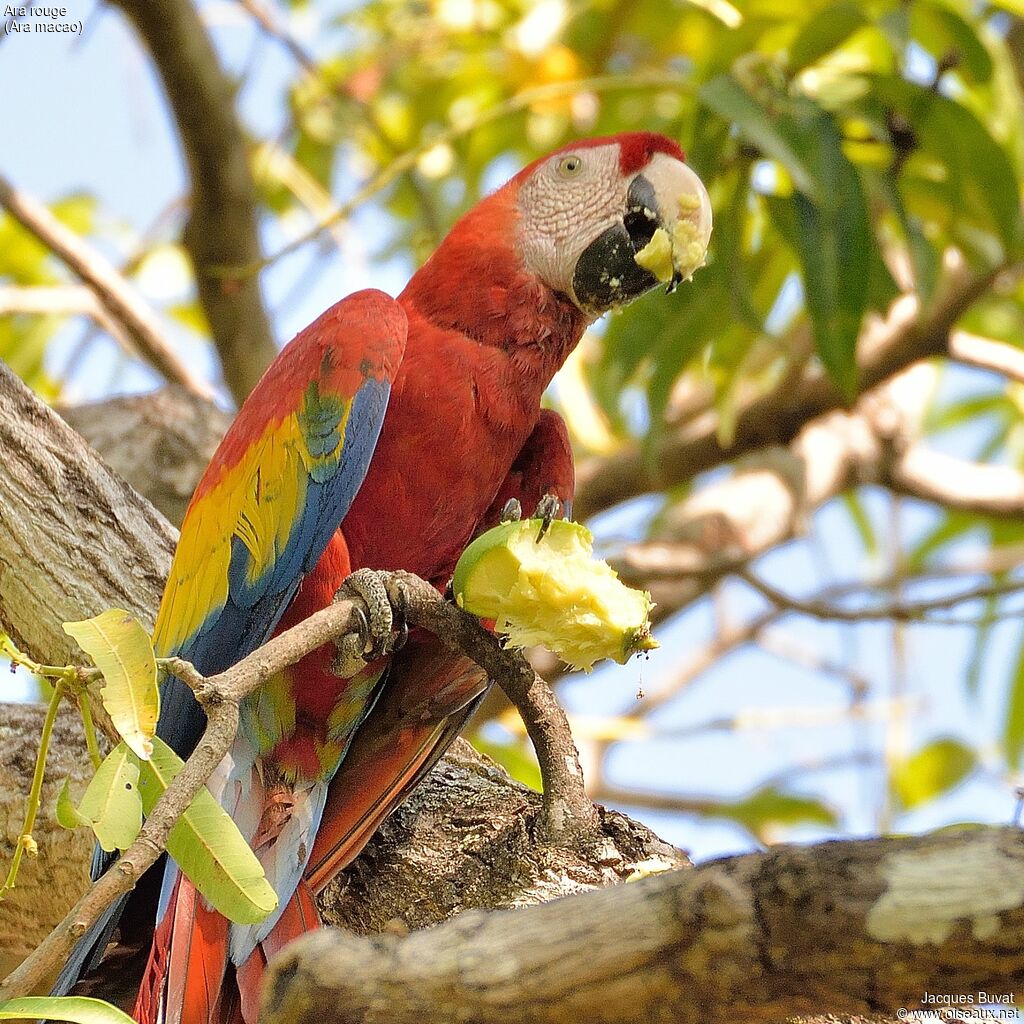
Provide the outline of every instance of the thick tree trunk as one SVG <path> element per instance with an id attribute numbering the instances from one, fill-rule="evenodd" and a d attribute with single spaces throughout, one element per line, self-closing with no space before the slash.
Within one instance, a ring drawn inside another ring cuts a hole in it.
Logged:
<path id="1" fill-rule="evenodd" d="M 264 990 L 262 1024 L 449 1024 L 612 1024 L 666 1022 L 677 1024 L 756 1024 L 824 1010 L 834 1013 L 893 1013 L 936 996 L 968 995 L 975 1002 L 1015 999 L 1024 989 L 1024 836 L 1016 829 L 980 829 L 953 834 L 783 847 L 559 901 L 525 911 L 465 914 L 444 926 L 403 937 L 385 936 L 370 940 L 335 931 L 317 932 L 294 943 L 276 960 Z"/>
<path id="2" fill-rule="evenodd" d="M 98 459 L 86 443 L 54 412 L 38 401 L 4 364 L 0 363 L 0 607 L 0 625 L 25 652 L 44 662 L 62 664 L 77 657 L 75 644 L 62 630 L 62 622 L 92 616 L 112 606 L 125 608 L 151 627 L 176 539 L 176 531 L 149 503 Z"/>
<path id="3" fill-rule="evenodd" d="M 169 386 L 152 393 L 114 398 L 82 405 L 58 407 L 60 414 L 101 456 L 105 463 L 143 495 L 174 525 L 179 527 L 196 484 L 231 421 L 231 417 L 221 409 L 177 386 Z"/>

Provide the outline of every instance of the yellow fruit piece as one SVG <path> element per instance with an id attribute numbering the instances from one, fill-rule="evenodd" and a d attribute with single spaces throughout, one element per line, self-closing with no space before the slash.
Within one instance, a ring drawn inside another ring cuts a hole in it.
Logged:
<path id="1" fill-rule="evenodd" d="M 657 280 L 664 283 L 670 281 L 673 275 L 673 252 L 672 241 L 663 227 L 658 227 L 647 245 L 635 254 L 634 258 L 636 263 L 653 274 Z"/>
<path id="2" fill-rule="evenodd" d="M 608 563 L 594 557 L 592 534 L 580 524 L 562 520 L 553 522 L 544 537 L 538 542 L 541 520 L 527 520 L 502 524 L 479 537 L 462 553 L 453 578 L 453 590 L 458 604 L 476 616 L 495 620 L 495 630 L 507 636 L 510 644 L 519 647 L 545 645 L 572 667 L 589 672 L 596 662 L 607 657 L 624 664 L 634 653 L 658 647 L 650 632 L 649 613 L 653 606 L 649 593 L 624 586 Z"/>
<path id="3" fill-rule="evenodd" d="M 658 281 L 666 283 L 674 278 L 688 280 L 704 263 L 710 232 L 710 220 L 700 216 L 702 201 L 699 195 L 692 193 L 683 193 L 678 197 L 679 219 L 673 224 L 671 234 L 663 227 L 657 228 L 648 244 L 633 256 L 636 263 L 653 274 Z"/>

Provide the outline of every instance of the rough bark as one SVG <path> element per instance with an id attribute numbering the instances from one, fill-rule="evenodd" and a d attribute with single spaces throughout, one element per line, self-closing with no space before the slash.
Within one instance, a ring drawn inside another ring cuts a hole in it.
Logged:
<path id="1" fill-rule="evenodd" d="M 688 864 L 684 855 L 638 823 L 616 812 L 600 808 L 600 835 L 588 856 L 576 849 L 537 843 L 536 833 L 541 811 L 540 794 L 509 779 L 504 770 L 461 739 L 404 805 L 389 818 L 361 856 L 323 892 L 320 903 L 328 920 L 359 934 L 423 928 L 448 919 L 469 908 L 485 910 L 526 906 L 619 881 L 644 864 L 664 869 Z"/>
<path id="2" fill-rule="evenodd" d="M 177 534 L 155 508 L 99 460 L 86 443 L 55 413 L 43 404 L 0 362 L 0 449 L 3 471 L 0 475 L 0 625 L 25 652 L 41 662 L 62 664 L 81 657 L 60 624 L 93 615 L 113 606 L 125 608 L 151 627 Z"/>
<path id="3" fill-rule="evenodd" d="M 293 944 L 274 962 L 264 993 L 262 1024 L 413 1024 L 471 1022 L 478 1024 L 585 1024 L 658 1021 L 699 1024 L 772 1022 L 807 1013 L 885 1013 L 919 1005 L 926 993 L 1016 996 L 1024 989 L 1024 837 L 1016 829 L 979 829 L 920 837 L 778 847 L 764 853 L 729 859 L 519 911 L 465 914 L 449 924 L 403 937 L 384 935 L 371 940 L 332 930 L 310 935 Z"/>
<path id="4" fill-rule="evenodd" d="M 196 397 L 178 387 L 167 387 L 149 394 L 120 397 L 83 405 L 58 407 L 60 414 L 102 457 L 106 464 L 155 505 L 171 523 L 179 526 L 196 484 L 231 421 L 231 416 L 211 403 Z"/>
<path id="5" fill-rule="evenodd" d="M 78 800 L 91 773 L 77 714 L 71 708 L 61 709 L 55 726 L 42 796 L 42 804 L 33 834 L 40 850 L 37 857 L 23 860 L 16 887 L 0 901 L 0 978 L 8 973 L 36 947 L 82 893 L 88 881 L 88 864 L 93 844 L 91 832 L 61 830 L 54 816 L 55 801 L 65 778 L 71 780 L 72 796 Z M 25 812 L 25 799 L 37 756 L 39 736 L 45 709 L 37 706 L 0 704 L 0 864 L 6 870 L 22 831 Z"/>

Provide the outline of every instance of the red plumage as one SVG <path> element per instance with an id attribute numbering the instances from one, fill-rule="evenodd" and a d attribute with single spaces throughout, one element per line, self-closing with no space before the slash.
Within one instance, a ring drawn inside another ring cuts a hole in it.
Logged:
<path id="1" fill-rule="evenodd" d="M 568 295 L 551 287 L 524 262 L 516 243 L 520 190 L 537 161 L 463 217 L 412 280 L 386 315 L 397 324 L 403 313 L 409 329 L 399 366 L 383 366 L 394 347 L 372 350 L 359 365 L 360 332 L 328 311 L 314 327 L 326 361 L 341 349 L 339 390 L 353 395 L 367 369 L 391 379 L 390 399 L 369 466 L 338 532 L 305 578 L 276 627 L 278 633 L 330 603 L 349 572 L 360 568 L 408 570 L 443 587 L 472 536 L 495 522 L 506 500 L 516 496 L 529 516 L 546 492 L 570 504 L 575 483 L 566 426 L 556 414 L 539 408 L 544 391 L 592 319 Z M 330 784 L 303 881 L 295 892 L 281 892 L 287 904 L 275 927 L 236 968 L 227 968 L 230 934 L 225 920 L 207 908 L 183 878 L 157 933 L 135 1015 L 144 1024 L 155 1024 L 162 996 L 167 1024 L 255 1021 L 258 983 L 268 958 L 294 937 L 318 923 L 312 896 L 358 854 L 380 823 L 422 777 L 461 728 L 488 684 L 485 674 L 465 658 L 449 654 L 430 636 L 415 633 L 406 648 L 392 659 L 388 679 L 370 715 L 362 723 Z M 333 709 L 353 683 L 331 673 L 333 649 L 320 649 L 288 671 L 295 714 L 294 730 L 263 757 L 261 772 L 296 781 L 315 778 Z M 661 136 L 640 132 L 577 143 L 563 152 L 617 144 L 619 173 L 634 176 L 659 152 L 682 161 L 679 145 Z M 282 416 L 307 386 L 298 362 L 286 349 L 261 383 L 264 394 L 279 394 Z M 239 416 L 241 424 L 214 458 L 213 467 L 235 467 L 268 415 L 246 403 Z M 253 835 L 254 849 L 272 849 L 292 811 L 286 791 L 275 805 L 267 785 L 263 815 Z M 226 969 L 235 984 L 222 986 Z"/>

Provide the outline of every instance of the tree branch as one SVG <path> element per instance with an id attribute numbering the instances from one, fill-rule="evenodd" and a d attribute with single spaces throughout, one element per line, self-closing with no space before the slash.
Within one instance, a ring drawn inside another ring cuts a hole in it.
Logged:
<path id="1" fill-rule="evenodd" d="M 886 620 L 900 622 L 923 621 L 949 621 L 931 619 L 936 612 L 949 610 L 965 603 L 1013 595 L 1024 589 L 1024 581 L 1016 579 L 983 585 L 926 600 L 892 602 L 859 608 L 849 608 L 820 597 L 802 599 L 786 593 L 773 586 L 746 567 L 736 569 L 736 575 L 779 609 L 822 620 L 852 623 Z"/>
<path id="2" fill-rule="evenodd" d="M 200 300 L 221 359 L 226 382 L 240 405 L 277 352 L 263 303 L 259 281 L 249 268 L 260 264 L 261 254 L 257 226 L 257 200 L 243 134 L 235 110 L 233 89 L 220 64 L 198 12 L 189 0 L 110 0 L 124 11 L 144 40 L 159 71 L 178 126 L 189 169 L 191 184 L 191 212 L 182 238 L 194 268 Z"/>
<path id="3" fill-rule="evenodd" d="M 839 394 L 822 369 L 810 369 L 800 381 L 785 380 L 771 391 L 749 402 L 738 414 L 731 444 L 723 445 L 718 436 L 718 418 L 712 411 L 668 432 L 650 459 L 637 444 L 627 445 L 618 453 L 584 462 L 578 470 L 575 513 L 583 519 L 640 494 L 684 482 L 717 465 L 768 445 L 788 445 L 809 421 L 843 405 Z M 919 360 L 947 352 L 950 329 L 970 305 L 990 287 L 996 272 L 974 277 L 962 267 L 953 267 L 942 292 L 927 310 L 922 310 L 915 295 L 905 295 L 895 301 L 884 319 L 868 320 L 858 344 L 861 389 L 866 392 Z"/>
<path id="4" fill-rule="evenodd" d="M 60 258 L 95 294 L 100 303 L 122 327 L 140 355 L 171 382 L 177 383 L 199 396 L 210 397 L 212 393 L 209 387 L 192 373 L 178 357 L 165 337 L 156 314 L 113 266 L 97 251 L 83 239 L 64 225 L 43 205 L 0 175 L 0 203 L 20 224 Z"/>
<path id="5" fill-rule="evenodd" d="M 383 936 L 370 940 L 335 931 L 313 933 L 292 944 L 273 962 L 263 995 L 262 1024 L 362 1024 L 470 1020 L 477 1024 L 590 1024 L 594 1022 L 670 1020 L 686 1024 L 779 1021 L 801 1013 L 889 1012 L 918 1005 L 927 993 L 989 993 L 1009 997 L 1024 990 L 1024 887 L 1007 883 L 1024 875 L 1024 837 L 1015 829 L 980 829 L 956 834 L 833 843 L 812 847 L 784 846 L 537 907 L 492 914 L 468 913 L 445 925 L 405 937 Z"/>
<path id="6" fill-rule="evenodd" d="M 105 463 L 148 499 L 176 526 L 180 524 L 197 483 L 230 423 L 230 416 L 210 402 L 195 397 L 180 388 L 169 387 L 143 395 L 120 396 L 97 402 L 71 406 L 59 405 L 57 410 L 72 428 L 101 454 Z"/>
<path id="7" fill-rule="evenodd" d="M 597 829 L 597 815 L 585 791 L 579 758 L 565 714 L 545 681 L 541 679 L 520 652 L 503 649 L 493 635 L 482 627 L 478 619 L 440 599 L 435 589 L 408 573 L 396 573 L 395 577 L 404 583 L 409 594 L 409 620 L 431 631 L 452 649 L 466 654 L 485 670 L 519 710 L 537 754 L 542 774 L 544 794 L 543 837 L 548 842 L 567 842 L 578 836 L 592 835 Z"/>
<path id="8" fill-rule="evenodd" d="M 97 459 L 94 453 L 56 413 L 46 407 L 0 361 L 0 448 L 3 452 L 4 470 L 0 475 L 0 625 L 23 651 L 41 662 L 66 663 L 81 657 L 61 623 L 97 614 L 112 606 L 123 607 L 151 629 L 176 540 L 176 532 L 148 502 Z"/>
<path id="9" fill-rule="evenodd" d="M 1010 466 L 978 464 L 917 446 L 894 462 L 886 476 L 886 483 L 898 493 L 936 503 L 952 509 L 1000 518 L 1018 518 L 1024 513 L 1024 474 Z"/>

